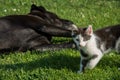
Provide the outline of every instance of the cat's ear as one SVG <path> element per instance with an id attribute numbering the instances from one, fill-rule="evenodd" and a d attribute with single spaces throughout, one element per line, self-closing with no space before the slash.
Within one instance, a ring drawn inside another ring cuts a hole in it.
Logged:
<path id="1" fill-rule="evenodd" d="M 85 32 L 87 35 L 92 35 L 93 34 L 93 30 L 92 25 L 89 25 Z"/>

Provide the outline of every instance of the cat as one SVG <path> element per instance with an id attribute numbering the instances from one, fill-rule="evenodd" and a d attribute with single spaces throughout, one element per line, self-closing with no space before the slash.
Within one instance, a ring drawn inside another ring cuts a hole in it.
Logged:
<path id="1" fill-rule="evenodd" d="M 77 47 L 81 54 L 80 69 L 78 72 L 81 73 L 79 72 L 84 72 L 86 68 L 89 69 L 93 69 L 101 59 L 105 53 L 107 53 L 112 50 L 114 50 L 118 52 L 119 54 L 120 52 L 120 24 L 112 26 L 110 26 L 100 29 L 97 30 L 93 32 L 93 30 L 92 25 L 90 25 L 86 28 L 80 28 L 77 32 L 76 34 L 76 31 L 72 31 L 72 34 L 73 40 L 75 43 Z"/>

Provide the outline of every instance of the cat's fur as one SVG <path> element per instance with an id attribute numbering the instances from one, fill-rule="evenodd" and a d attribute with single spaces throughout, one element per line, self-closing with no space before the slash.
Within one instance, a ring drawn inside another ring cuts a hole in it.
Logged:
<path id="1" fill-rule="evenodd" d="M 89 24 L 88 28 L 83 28 L 79 29 L 78 33 L 76 35 L 76 31 L 74 34 L 74 30 L 72 33 L 73 39 L 77 46 L 77 47 L 80 51 L 81 55 L 80 70 L 77 72 L 84 72 L 85 67 L 86 68 L 93 69 L 97 64 L 105 53 L 109 52 L 111 50 L 116 50 L 119 54 L 120 50 L 120 25 L 116 25 L 107 27 L 97 30 L 93 32 L 92 26 L 90 25 Z"/>

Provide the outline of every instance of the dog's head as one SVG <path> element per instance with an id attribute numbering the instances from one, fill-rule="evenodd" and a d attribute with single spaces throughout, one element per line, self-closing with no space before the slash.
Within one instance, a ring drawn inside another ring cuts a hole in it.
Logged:
<path id="1" fill-rule="evenodd" d="M 70 30 L 74 30 L 72 29 L 76 30 L 77 28 L 72 21 L 64 19 L 62 19 L 55 14 L 55 13 L 48 11 L 42 6 L 37 6 L 33 4 L 32 4 L 31 8 L 30 15 L 33 15 L 39 17 L 40 19 L 48 24 L 50 24 L 60 27 Z"/>

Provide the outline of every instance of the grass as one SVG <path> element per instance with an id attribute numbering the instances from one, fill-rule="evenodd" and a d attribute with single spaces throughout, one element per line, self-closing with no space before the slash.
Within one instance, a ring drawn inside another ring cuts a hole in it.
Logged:
<path id="1" fill-rule="evenodd" d="M 120 67 L 120 56 L 119 54 L 115 54 L 115 52 L 111 52 L 110 54 L 104 56 L 97 66 L 92 70 L 87 70 L 86 73 L 82 74 L 78 74 L 76 73 L 79 68 L 80 56 L 79 52 L 77 50 L 69 49 L 63 49 L 65 50 L 55 51 L 48 51 L 40 53 L 41 52 L 31 51 L 33 52 L 28 51 L 24 53 L 20 53 L 16 52 L 17 53 L 11 53 L 7 55 L 4 54 L 0 55 L 0 80 L 119 80 L 120 78 L 120 71 L 118 71 L 118 67 Z M 25 14 L 29 13 L 30 7 L 32 3 L 46 7 L 46 9 L 55 13 L 61 17 L 67 19 L 71 20 L 79 27 L 88 26 L 86 25 L 92 24 L 95 30 L 103 27 L 120 23 L 120 1 L 118 0 L 67 0 L 4 0 L 0 0 L 0 10 L 1 8 L 0 16 L 10 15 L 15 14 Z M 55 38 L 57 37 L 53 38 L 53 42 L 63 40 L 69 40 L 65 38 Z"/>

